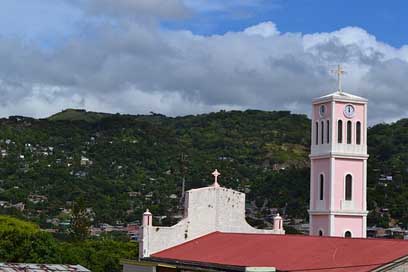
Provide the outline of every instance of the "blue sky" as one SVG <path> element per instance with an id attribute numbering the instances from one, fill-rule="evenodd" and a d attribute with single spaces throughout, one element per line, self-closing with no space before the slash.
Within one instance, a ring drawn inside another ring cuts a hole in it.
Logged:
<path id="1" fill-rule="evenodd" d="M 406 33 L 408 2 L 401 0 L 385 1 L 371 0 L 192 0 L 1 0 L 0 10 L 0 117 L 14 114 L 44 117 L 64 108 L 72 107 L 105 112 L 141 113 L 158 112 L 173 116 L 214 111 L 222 109 L 240 109 L 289 110 L 301 113 L 310 113 L 310 99 L 333 90 L 336 85 L 335 78 L 329 71 L 341 63 L 348 72 L 344 80 L 345 88 L 356 94 L 368 97 L 370 102 L 371 123 L 396 120 L 408 116 L 407 106 L 408 42 Z"/>
<path id="2" fill-rule="evenodd" d="M 272 21 L 278 25 L 281 32 L 299 32 L 303 33 L 330 32 L 348 26 L 355 26 L 360 27 L 377 37 L 378 40 L 388 43 L 398 48 L 407 43 L 408 35 L 404 28 L 408 23 L 408 2 L 403 0 L 384 1 L 378 0 L 346 0 L 338 1 L 316 0 L 227 0 L 223 1 L 215 0 L 186 0 L 184 4 L 191 9 L 191 14 L 184 18 L 175 20 L 162 20 L 162 26 L 172 29 L 189 29 L 195 33 L 204 35 L 221 34 L 230 31 L 239 31 L 257 23 L 267 21 Z M 60 43 L 62 39 L 68 36 L 82 33 L 85 22 L 90 20 L 78 6 L 63 0 L 35 0 L 25 1 L 3 0 L 0 12 L 0 34 L 7 36 L 17 36 L 45 43 Z"/>
<path id="3" fill-rule="evenodd" d="M 204 4 L 202 9 L 199 5 L 190 4 L 195 8 L 198 16 L 187 20 L 169 23 L 168 26 L 179 28 L 187 28 L 197 33 L 208 35 L 240 30 L 263 21 L 274 21 L 282 32 L 298 32 L 305 33 L 330 32 L 348 26 L 355 26 L 363 28 L 381 40 L 397 47 L 407 43 L 408 35 L 404 26 L 408 25 L 408 2 L 403 0 L 388 1 L 374 0 L 340 0 L 336 1 L 326 0 L 273 0 L 251 1 L 202 1 L 192 0 L 188 2 L 202 2 L 207 4 L 223 2 L 228 4 L 221 4 L 211 9 Z"/>

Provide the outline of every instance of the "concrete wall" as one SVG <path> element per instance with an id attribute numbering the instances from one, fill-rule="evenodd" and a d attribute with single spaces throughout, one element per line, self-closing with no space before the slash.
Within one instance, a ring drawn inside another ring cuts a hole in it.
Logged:
<path id="1" fill-rule="evenodd" d="M 335 158 L 335 168 L 334 199 L 334 210 L 347 210 L 360 211 L 364 210 L 365 205 L 363 203 L 365 199 L 363 196 L 365 193 L 364 186 L 365 188 L 365 176 L 364 178 L 365 168 L 364 161 L 360 159 L 343 159 Z M 352 199 L 351 204 L 349 209 L 343 207 L 342 202 L 345 201 L 345 178 L 348 173 L 352 176 Z"/>
<path id="2" fill-rule="evenodd" d="M 123 264 L 123 272 L 156 272 L 156 266 L 151 265 L 151 266 L 142 265 L 132 264 L 125 264 L 127 263 Z"/>
<path id="3" fill-rule="evenodd" d="M 155 253 L 160 251 L 216 231 L 242 233 L 257 233 L 284 234 L 284 230 L 267 230 L 255 229 L 248 224 L 245 219 L 245 194 L 233 190 L 220 187 L 211 187 L 213 186 L 190 190 L 186 193 L 185 214 L 184 218 L 174 226 L 169 227 L 147 226 L 142 226 L 141 231 L 140 257 L 147 257 Z"/>
<path id="4" fill-rule="evenodd" d="M 383 266 L 373 270 L 373 271 L 377 272 L 381 271 L 394 272 L 404 272 L 408 271 L 408 262 L 407 257 L 405 257 L 399 260 L 395 260 L 393 263 L 387 264 Z"/>
<path id="5" fill-rule="evenodd" d="M 313 224 L 310 225 L 310 235 L 318 236 L 319 235 L 319 231 L 320 229 L 323 233 L 323 236 L 330 236 L 329 231 L 330 225 L 329 227 L 330 222 L 329 215 L 313 215 L 312 222 L 313 220 Z"/>
<path id="6" fill-rule="evenodd" d="M 331 184 L 330 179 L 331 175 L 330 170 L 330 158 L 325 158 L 323 159 L 314 159 L 313 164 L 313 173 L 311 173 L 311 196 L 313 195 L 310 200 L 310 210 L 328 210 L 330 203 L 330 186 Z M 320 192 L 320 175 L 323 174 L 324 180 L 324 187 L 323 192 L 324 190 L 323 200 L 319 200 Z"/>
<path id="7" fill-rule="evenodd" d="M 390 269 L 384 270 L 382 271 L 397 272 L 404 272 L 408 271 L 408 263 L 403 263 L 405 264 L 402 264 L 396 267 Z"/>
<path id="8" fill-rule="evenodd" d="M 366 219 L 362 216 L 335 216 L 334 229 L 334 235 L 332 236 L 344 237 L 344 235 L 346 231 L 350 231 L 352 233 L 352 237 L 366 238 L 366 233 L 363 233 L 364 224 L 363 220 L 365 220 Z"/>

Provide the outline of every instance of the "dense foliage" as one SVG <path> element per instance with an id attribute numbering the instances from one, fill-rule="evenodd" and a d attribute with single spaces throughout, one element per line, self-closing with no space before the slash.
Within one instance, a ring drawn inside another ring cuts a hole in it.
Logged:
<path id="1" fill-rule="evenodd" d="M 52 116 L 52 120 L 38 120 L 20 117 L 12 117 L 0 121 L 0 147 L 7 151 L 7 155 L 0 159 L 0 199 L 14 203 L 23 202 L 26 206 L 23 212 L 2 209 L 4 213 L 13 213 L 35 220 L 45 227 L 48 218 L 65 218 L 62 209 L 71 207 L 73 201 L 82 195 L 94 214 L 94 224 L 101 223 L 131 222 L 139 219 L 142 212 L 148 207 L 157 215 L 169 215 L 177 213 L 180 200 L 182 175 L 186 175 L 186 189 L 207 185 L 212 182 L 211 173 L 215 167 L 222 171 L 221 184 L 249 193 L 250 199 L 262 204 L 267 199 L 266 207 L 282 208 L 293 203 L 292 215 L 304 217 L 307 205 L 308 179 L 306 175 L 309 137 L 309 121 L 305 115 L 294 115 L 287 112 L 238 111 L 213 113 L 204 115 L 169 118 L 161 115 L 139 116 L 107 115 L 103 118 L 88 120 L 88 113 L 82 112 L 85 120 L 79 120 L 78 113 L 75 114 L 75 120 L 71 120 L 72 112 Z M 292 178 L 289 184 L 297 184 L 292 188 L 281 179 L 287 174 L 277 172 L 285 168 Z M 34 203 L 28 200 L 32 194 L 48 196 L 47 200 Z M 92 163 L 81 161 L 81 157 L 89 158 Z M 268 190 L 258 190 L 258 185 L 264 188 L 272 187 Z M 186 161 L 179 161 L 183 153 Z M 296 200 L 298 195 L 305 196 Z"/>
<path id="2" fill-rule="evenodd" d="M 369 145 L 368 150 L 370 157 L 368 161 L 368 208 L 372 211 L 369 215 L 369 223 L 387 226 L 389 222 L 393 223 L 393 221 L 400 223 L 401 226 L 408 227 L 408 130 L 408 119 L 402 119 L 397 122 L 390 124 L 379 124 L 369 129 L 368 134 Z"/>
<path id="3" fill-rule="evenodd" d="M 101 239 L 99 240 L 87 240 L 82 242 L 70 243 L 62 243 L 61 246 L 64 250 L 62 257 L 62 263 L 69 263 L 80 264 L 88 268 L 93 272 L 118 271 L 122 271 L 122 265 L 120 264 L 120 260 L 125 259 L 133 259 L 137 258 L 137 244 L 129 242 L 122 242 L 109 239 Z"/>
<path id="4" fill-rule="evenodd" d="M 39 263 L 48 262 L 55 263 L 59 261 L 59 250 L 56 241 L 48 234 L 41 231 L 36 225 L 16 219 L 4 216 L 0 216 L 0 261 L 17 262 L 41 262 Z"/>
<path id="5" fill-rule="evenodd" d="M 120 263 L 120 259 L 127 258 L 135 258 L 137 255 L 136 243 L 114 241 L 109 239 L 87 240 L 80 242 L 60 242 L 54 238 L 51 234 L 41 231 L 37 225 L 6 216 L 0 216 L 0 262 L 46 263 L 80 264 L 95 272 L 113 271 L 122 271 Z"/>
<path id="6" fill-rule="evenodd" d="M 0 212 L 26 218 L 39 223 L 43 227 L 50 227 L 50 219 L 56 218 L 62 221 L 70 221 L 63 209 L 70 209 L 77 198 L 83 197 L 94 219 L 93 224 L 104 223 L 135 222 L 147 207 L 156 215 L 167 215 L 168 224 L 170 216 L 178 213 L 183 175 L 186 181 L 186 189 L 208 185 L 212 179 L 210 173 L 217 167 L 221 172 L 221 184 L 247 193 L 248 215 L 253 218 L 266 218 L 273 207 L 291 218 L 307 218 L 309 191 L 309 170 L 310 120 L 304 115 L 296 115 L 286 111 L 270 112 L 252 110 L 210 113 L 202 115 L 172 118 L 157 114 L 136 116 L 93 113 L 82 111 L 69 110 L 42 120 L 20 117 L 12 117 L 0 120 L 0 146 L 1 150 L 0 167 L 0 201 L 6 201 L 13 205 L 20 202 L 25 204 L 25 209 L 0 207 Z M 408 151 L 408 120 L 402 120 L 393 124 L 380 124 L 369 129 L 368 198 L 370 213 L 369 224 L 386 225 L 390 222 L 408 224 L 408 206 L 405 201 L 408 196 L 407 173 Z M 29 200 L 32 194 L 47 196 L 46 200 L 36 201 Z M 183 154 L 185 160 L 180 159 Z"/>

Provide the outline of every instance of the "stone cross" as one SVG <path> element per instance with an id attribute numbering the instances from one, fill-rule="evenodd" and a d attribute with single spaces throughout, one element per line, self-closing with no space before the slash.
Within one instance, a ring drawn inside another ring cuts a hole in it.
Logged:
<path id="1" fill-rule="evenodd" d="M 218 171 L 216 168 L 215 170 L 212 174 L 214 177 L 214 182 L 213 187 L 220 187 L 220 185 L 218 183 L 218 176 L 222 175 L 218 172 Z"/>
<path id="2" fill-rule="evenodd" d="M 336 70 L 332 70 L 332 72 L 336 74 L 338 78 L 338 90 L 341 94 L 342 90 L 342 75 L 346 73 L 343 69 L 340 64 L 339 64 Z"/>

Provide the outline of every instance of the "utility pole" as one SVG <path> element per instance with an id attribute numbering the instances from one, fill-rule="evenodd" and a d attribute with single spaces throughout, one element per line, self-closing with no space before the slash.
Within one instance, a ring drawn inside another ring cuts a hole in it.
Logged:
<path id="1" fill-rule="evenodd" d="M 180 200 L 180 201 L 179 205 L 182 209 L 184 201 L 185 197 L 185 178 L 187 166 L 186 165 L 186 156 L 182 151 L 180 161 L 180 171 L 182 179 L 181 195 Z"/>

